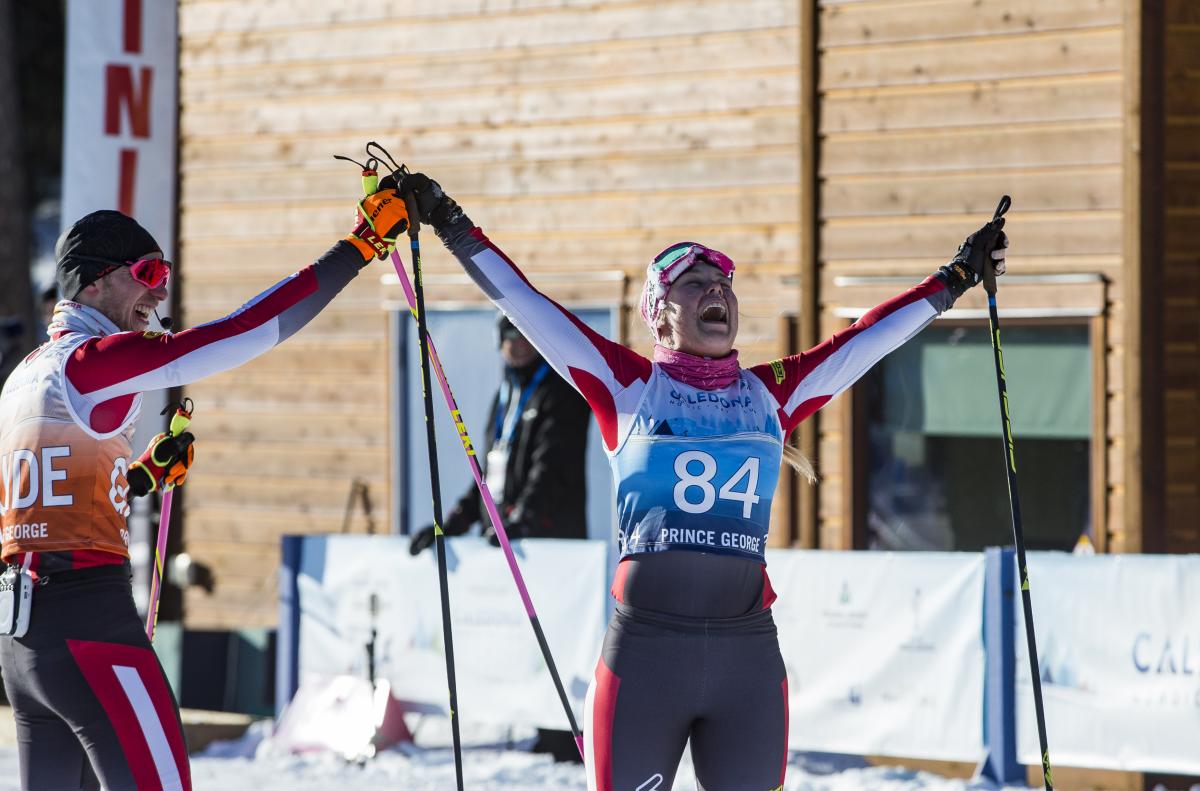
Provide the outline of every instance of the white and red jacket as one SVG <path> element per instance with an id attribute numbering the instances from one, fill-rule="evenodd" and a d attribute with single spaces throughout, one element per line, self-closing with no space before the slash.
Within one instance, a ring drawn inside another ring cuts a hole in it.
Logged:
<path id="1" fill-rule="evenodd" d="M 738 380 L 726 387 L 707 391 L 670 377 L 661 366 L 597 333 L 536 289 L 480 229 L 464 221 L 443 229 L 443 240 L 481 289 L 519 328 L 557 372 L 583 395 L 594 412 L 614 476 L 617 493 L 619 538 L 622 555 L 681 549 L 763 560 L 770 506 L 785 438 L 802 421 L 855 382 L 876 362 L 913 336 L 953 303 L 953 297 L 936 274 L 870 311 L 851 326 L 808 351 L 741 370 Z"/>
<path id="2" fill-rule="evenodd" d="M 128 556 L 126 472 L 132 455 L 131 443 L 144 392 L 184 385 L 242 364 L 267 351 L 305 326 L 364 266 L 362 256 L 347 242 L 340 242 L 315 263 L 276 284 L 224 318 L 176 333 L 122 332 L 102 313 L 78 303 L 63 300 L 56 307 L 49 341 L 28 355 L 9 377 L 0 393 L 0 522 L 3 560 L 16 563 L 18 553 L 33 553 L 19 561 L 39 572 L 123 562 Z"/>

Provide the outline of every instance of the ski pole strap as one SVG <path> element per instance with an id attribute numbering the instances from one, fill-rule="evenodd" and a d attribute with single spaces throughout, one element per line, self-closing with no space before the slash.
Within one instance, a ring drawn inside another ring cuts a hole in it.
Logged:
<path id="1" fill-rule="evenodd" d="M 169 425 L 169 433 L 176 436 L 181 435 L 189 426 L 192 419 L 193 405 L 190 398 L 185 398 L 183 402 L 177 405 Z M 171 405 L 169 405 L 163 410 L 163 414 L 170 409 Z"/>
<path id="2" fill-rule="evenodd" d="M 992 221 L 994 222 L 1003 217 L 1011 206 L 1011 197 L 1007 195 L 1003 195 L 1000 200 L 994 213 Z"/>
<path id="3" fill-rule="evenodd" d="M 994 296 L 997 290 L 996 275 L 993 261 L 989 260 L 984 263 L 983 270 L 983 284 L 986 293 Z M 1003 195 L 999 201 L 990 224 L 994 224 L 1001 221 L 1004 216 L 1011 206 L 1011 197 L 1007 195 Z"/>
<path id="4" fill-rule="evenodd" d="M 377 161 L 373 158 L 368 158 L 367 163 L 361 163 L 356 160 L 346 156 L 334 154 L 333 159 L 350 162 L 356 165 L 361 169 L 363 193 L 364 197 L 372 194 L 379 190 L 378 181 Z"/>

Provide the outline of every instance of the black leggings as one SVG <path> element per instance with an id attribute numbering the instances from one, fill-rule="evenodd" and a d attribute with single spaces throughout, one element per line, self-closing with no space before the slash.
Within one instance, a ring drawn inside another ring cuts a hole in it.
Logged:
<path id="1" fill-rule="evenodd" d="M 22 638 L 0 637 L 0 668 L 16 722 L 22 789 L 99 789 L 101 781 L 107 790 L 191 789 L 190 772 L 178 707 L 134 607 L 127 567 L 111 566 L 50 576 L 46 584 L 34 586 L 29 632 Z"/>
<path id="2" fill-rule="evenodd" d="M 601 791 L 670 791 L 685 744 L 689 741 L 698 784 L 703 791 L 767 790 L 782 788 L 786 763 L 788 718 L 786 674 L 770 609 L 732 618 L 706 619 L 672 616 L 619 604 L 612 618 L 585 705 L 585 749 L 589 787 Z"/>

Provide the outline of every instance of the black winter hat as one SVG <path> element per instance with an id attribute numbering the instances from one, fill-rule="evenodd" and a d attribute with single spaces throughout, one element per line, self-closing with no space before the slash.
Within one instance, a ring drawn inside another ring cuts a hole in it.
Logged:
<path id="1" fill-rule="evenodd" d="M 56 245 L 56 279 L 60 294 L 66 299 L 74 299 L 84 287 L 94 282 L 104 270 L 140 259 L 150 253 L 163 251 L 153 236 L 135 220 L 116 210 L 101 210 L 90 213 L 77 221 L 61 235 Z"/>
<path id="2" fill-rule="evenodd" d="M 511 321 L 506 315 L 500 314 L 497 321 L 498 338 L 500 343 L 509 338 L 523 337 L 522 333 Z"/>

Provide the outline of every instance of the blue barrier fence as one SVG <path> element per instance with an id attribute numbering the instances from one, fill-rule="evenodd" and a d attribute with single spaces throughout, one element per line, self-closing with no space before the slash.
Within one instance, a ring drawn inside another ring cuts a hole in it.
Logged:
<path id="1" fill-rule="evenodd" d="M 306 536 L 287 535 L 282 538 L 281 557 L 278 585 L 279 595 L 279 619 L 277 637 L 275 700 L 275 716 L 278 720 L 284 706 L 291 701 L 298 687 L 300 644 L 300 619 L 301 607 L 299 591 L 299 580 L 302 557 Z"/>
<path id="2" fill-rule="evenodd" d="M 1015 783 L 1025 781 L 1025 768 L 1018 763 L 1016 748 L 1015 665 L 1014 617 L 1016 578 L 1014 551 L 1008 548 L 989 548 L 985 554 L 985 583 L 983 617 L 983 639 L 986 652 L 984 718 L 984 740 L 988 750 L 979 774 L 998 783 Z"/>

